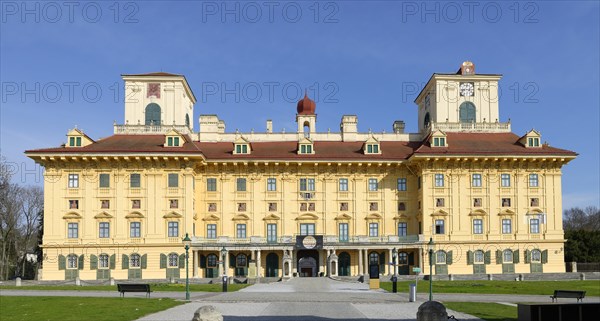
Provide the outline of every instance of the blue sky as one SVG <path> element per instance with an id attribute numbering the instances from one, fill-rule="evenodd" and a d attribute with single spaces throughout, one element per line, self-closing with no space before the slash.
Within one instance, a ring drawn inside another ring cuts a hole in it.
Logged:
<path id="1" fill-rule="evenodd" d="M 564 207 L 599 205 L 600 45 L 600 7 L 597 1 L 496 2 L 430 1 L 292 1 L 288 2 L 196 1 L 116 1 L 78 2 L 2 1 L 0 28 L 1 127 L 0 152 L 15 166 L 17 180 L 30 184 L 40 183 L 40 171 L 22 154 L 25 149 L 56 146 L 64 142 L 66 131 L 76 125 L 95 139 L 112 134 L 112 121 L 123 122 L 123 84 L 120 74 L 160 71 L 185 74 L 198 100 L 194 117 L 195 127 L 199 114 L 217 114 L 226 121 L 228 131 L 264 131 L 266 119 L 273 119 L 275 131 L 294 129 L 295 102 L 306 88 L 317 103 L 317 131 L 338 130 L 342 114 L 359 115 L 359 130 L 391 131 L 393 119 L 405 120 L 408 131 L 417 131 L 416 107 L 412 102 L 420 88 L 434 72 L 455 72 L 463 60 L 474 61 L 478 73 L 499 73 L 505 75 L 501 81 L 500 121 L 511 119 L 513 131 L 519 135 L 534 127 L 553 146 L 579 152 L 579 157 L 564 168 L 563 183 Z"/>

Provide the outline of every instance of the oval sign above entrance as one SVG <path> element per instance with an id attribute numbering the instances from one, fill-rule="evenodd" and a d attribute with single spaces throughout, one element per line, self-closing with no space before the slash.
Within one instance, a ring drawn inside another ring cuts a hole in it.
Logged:
<path id="1" fill-rule="evenodd" d="M 309 249 L 314 249 L 317 245 L 317 240 L 312 236 L 305 236 L 302 242 L 304 248 Z"/>

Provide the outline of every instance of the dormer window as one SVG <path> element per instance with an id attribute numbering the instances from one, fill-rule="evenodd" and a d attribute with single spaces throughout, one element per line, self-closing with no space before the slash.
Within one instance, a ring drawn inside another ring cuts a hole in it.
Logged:
<path id="1" fill-rule="evenodd" d="M 76 128 L 71 130 L 67 133 L 67 143 L 64 147 L 84 147 L 93 143 L 95 142 L 80 130 Z"/>
<path id="2" fill-rule="evenodd" d="M 308 138 L 304 137 L 299 141 L 298 146 L 298 154 L 315 154 L 313 142 Z"/>
<path id="3" fill-rule="evenodd" d="M 542 147 L 541 142 L 540 144 L 541 137 L 540 133 L 533 129 L 532 129 L 519 139 L 519 142 L 527 148 L 538 148 Z"/>
<path id="4" fill-rule="evenodd" d="M 365 144 L 363 150 L 364 154 L 381 154 L 381 150 L 380 146 L 379 141 L 372 136 L 365 142 Z"/>
<path id="5" fill-rule="evenodd" d="M 448 147 L 447 144 L 447 139 L 446 134 L 441 131 L 437 130 L 431 136 L 430 143 L 432 148 L 433 147 Z"/>
<path id="6" fill-rule="evenodd" d="M 528 147 L 540 147 L 539 138 L 535 137 L 532 137 L 528 138 Z"/>
<path id="7" fill-rule="evenodd" d="M 248 144 L 235 144 L 234 154 L 249 154 L 249 148 Z"/>
<path id="8" fill-rule="evenodd" d="M 185 143 L 185 139 L 184 138 L 180 133 L 175 130 L 171 130 L 166 134 L 164 147 L 181 147 Z"/>

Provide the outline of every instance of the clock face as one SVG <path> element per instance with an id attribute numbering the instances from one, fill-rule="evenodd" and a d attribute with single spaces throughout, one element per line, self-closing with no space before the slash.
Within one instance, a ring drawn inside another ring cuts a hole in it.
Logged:
<path id="1" fill-rule="evenodd" d="M 474 83 L 470 82 L 461 82 L 459 88 L 460 92 L 460 96 L 474 96 Z"/>
<path id="2" fill-rule="evenodd" d="M 148 84 L 147 93 L 147 97 L 155 96 L 156 98 L 160 98 L 160 83 L 150 83 Z"/>

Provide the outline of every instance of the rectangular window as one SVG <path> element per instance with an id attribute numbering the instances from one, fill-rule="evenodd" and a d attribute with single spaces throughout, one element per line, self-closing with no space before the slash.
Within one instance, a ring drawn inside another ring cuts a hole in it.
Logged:
<path id="1" fill-rule="evenodd" d="M 173 139 L 172 137 L 168 137 L 167 140 L 167 146 L 172 147 L 173 145 Z"/>
<path id="2" fill-rule="evenodd" d="M 344 178 L 340 178 L 342 179 L 339 179 L 339 190 L 340 192 L 344 192 L 348 191 L 348 179 Z"/>
<path id="3" fill-rule="evenodd" d="M 179 237 L 179 228 L 178 230 L 179 225 L 178 222 L 168 222 L 168 237 Z"/>
<path id="4" fill-rule="evenodd" d="M 208 203 L 208 211 L 211 212 L 216 212 L 217 208 L 217 204 L 215 203 Z"/>
<path id="5" fill-rule="evenodd" d="M 68 238 L 78 238 L 78 223 L 68 223 Z"/>
<path id="6" fill-rule="evenodd" d="M 530 233 L 533 234 L 539 234 L 539 223 L 540 225 L 539 219 L 530 219 Z"/>
<path id="7" fill-rule="evenodd" d="M 339 226 L 339 241 L 342 242 L 348 242 L 349 238 L 349 227 L 348 223 L 340 223 Z"/>
<path id="8" fill-rule="evenodd" d="M 502 233 L 505 234 L 511 234 L 512 232 L 512 223 L 511 219 L 502 219 Z"/>
<path id="9" fill-rule="evenodd" d="M 245 192 L 246 190 L 246 179 L 244 178 L 237 178 L 236 183 L 236 191 L 241 192 Z"/>
<path id="10" fill-rule="evenodd" d="M 109 188 L 110 186 L 110 174 L 104 173 L 103 174 L 99 174 L 99 187 L 102 188 Z"/>
<path id="11" fill-rule="evenodd" d="M 268 178 L 267 181 L 267 191 L 276 191 L 277 189 L 276 178 Z"/>
<path id="12" fill-rule="evenodd" d="M 82 138 L 80 137 L 76 137 L 76 146 L 79 147 L 82 145 Z"/>
<path id="13" fill-rule="evenodd" d="M 539 138 L 530 138 L 532 137 L 528 138 L 529 147 L 539 147 Z"/>
<path id="14" fill-rule="evenodd" d="M 246 203 L 238 203 L 238 211 L 242 212 L 246 211 Z"/>
<path id="15" fill-rule="evenodd" d="M 79 208 L 78 204 L 78 200 L 69 200 L 69 209 L 77 209 Z"/>
<path id="16" fill-rule="evenodd" d="M 69 174 L 68 177 L 68 187 L 71 188 L 79 188 L 79 175 L 77 174 Z"/>
<path id="17" fill-rule="evenodd" d="M 371 202 L 370 201 L 369 206 L 370 211 L 378 211 L 378 202 Z"/>
<path id="18" fill-rule="evenodd" d="M 139 173 L 132 173 L 134 174 L 130 174 L 130 188 L 140 188 L 141 186 L 141 177 Z"/>
<path id="19" fill-rule="evenodd" d="M 98 263 L 98 267 L 101 268 L 109 268 L 109 256 L 106 254 L 103 254 L 99 255 Z"/>
<path id="20" fill-rule="evenodd" d="M 179 146 L 179 137 L 174 137 L 173 140 L 174 138 L 174 142 L 173 146 Z"/>
<path id="21" fill-rule="evenodd" d="M 378 223 L 369 223 L 369 237 L 377 237 L 379 236 Z"/>
<path id="22" fill-rule="evenodd" d="M 510 179 L 510 174 L 501 174 L 501 186 L 504 187 L 509 187 L 511 186 Z"/>
<path id="23" fill-rule="evenodd" d="M 437 198 L 436 201 L 436 207 L 444 207 L 445 205 L 445 199 L 443 198 Z"/>
<path id="24" fill-rule="evenodd" d="M 422 184 L 422 178 L 420 175 L 418 178 L 417 184 L 418 182 L 417 186 L 418 184 L 418 188 L 420 191 Z"/>
<path id="25" fill-rule="evenodd" d="M 312 145 L 304 144 L 300 146 L 300 150 L 301 154 L 312 154 Z"/>
<path id="26" fill-rule="evenodd" d="M 406 209 L 406 204 L 403 202 L 398 202 L 398 211 L 405 211 Z"/>
<path id="27" fill-rule="evenodd" d="M 277 241 L 277 224 L 269 223 L 271 224 L 267 224 L 267 242 L 270 243 L 276 243 Z"/>
<path id="28" fill-rule="evenodd" d="M 106 222 L 100 222 L 99 225 L 99 238 L 109 238 L 110 236 L 110 223 Z"/>
<path id="29" fill-rule="evenodd" d="M 340 205 L 340 211 L 348 211 L 349 205 L 349 203 L 347 202 L 341 202 Z"/>
<path id="30" fill-rule="evenodd" d="M 246 237 L 246 224 L 237 224 L 236 227 L 236 237 L 239 239 L 245 239 Z"/>
<path id="31" fill-rule="evenodd" d="M 131 222 L 130 225 L 130 238 L 137 238 L 141 237 L 141 222 Z"/>
<path id="32" fill-rule="evenodd" d="M 407 223 L 405 222 L 399 222 L 398 225 L 398 236 L 406 236 L 407 234 Z"/>
<path id="33" fill-rule="evenodd" d="M 69 140 L 69 146 L 73 146 L 71 147 L 75 146 L 75 137 L 70 137 Z"/>
<path id="34" fill-rule="evenodd" d="M 174 173 L 169 173 L 168 176 L 168 187 L 173 188 L 179 187 L 178 186 L 178 174 Z"/>
<path id="35" fill-rule="evenodd" d="M 539 186 L 538 175 L 539 174 L 530 174 L 529 177 L 529 187 L 537 187 Z"/>
<path id="36" fill-rule="evenodd" d="M 502 207 L 510 207 L 511 205 L 511 199 L 509 198 L 502 198 Z"/>
<path id="37" fill-rule="evenodd" d="M 379 152 L 379 145 L 375 144 L 368 144 L 367 147 L 367 153 L 370 154 L 378 154 Z"/>
<path id="38" fill-rule="evenodd" d="M 300 225 L 300 235 L 314 235 L 315 233 L 315 224 L 313 223 L 303 223 L 301 224 Z"/>
<path id="39" fill-rule="evenodd" d="M 300 191 L 314 191 L 315 189 L 315 179 L 311 178 L 301 178 L 300 181 Z"/>
<path id="40" fill-rule="evenodd" d="M 376 178 L 370 178 L 368 181 L 368 187 L 369 191 L 377 191 L 378 189 L 378 182 Z"/>
<path id="41" fill-rule="evenodd" d="M 207 178 L 207 191 L 217 191 L 217 182 L 216 178 Z"/>
<path id="42" fill-rule="evenodd" d="M 435 174 L 435 187 L 444 187 L 444 175 L 442 174 Z"/>
<path id="43" fill-rule="evenodd" d="M 140 209 L 141 207 L 141 200 L 132 200 L 132 209 Z"/>
<path id="44" fill-rule="evenodd" d="M 434 147 L 444 147 L 446 145 L 445 142 L 445 138 L 443 137 L 438 137 L 434 138 Z"/>
<path id="45" fill-rule="evenodd" d="M 531 198 L 530 201 L 530 206 L 533 207 L 538 207 L 539 205 L 539 198 Z"/>
<path id="46" fill-rule="evenodd" d="M 397 181 L 397 191 L 407 191 L 407 179 L 405 178 L 398 178 Z"/>
<path id="47" fill-rule="evenodd" d="M 473 234 L 483 234 L 483 220 L 481 219 L 474 219 L 473 222 Z"/>
<path id="48" fill-rule="evenodd" d="M 444 220 L 435 220 L 435 234 L 445 234 L 444 223 L 445 223 Z"/>
<path id="49" fill-rule="evenodd" d="M 277 211 L 277 203 L 268 203 L 268 210 L 271 211 Z"/>
<path id="50" fill-rule="evenodd" d="M 110 208 L 110 201 L 108 200 L 101 200 L 101 207 L 102 209 L 106 209 Z"/>
<path id="51" fill-rule="evenodd" d="M 481 174 L 473 174 L 472 177 L 472 187 L 481 187 L 482 185 L 482 178 Z"/>
<path id="52" fill-rule="evenodd" d="M 217 237 L 217 233 L 216 229 L 217 225 L 215 224 L 207 224 L 207 238 L 210 239 L 216 239 Z"/>
<path id="53" fill-rule="evenodd" d="M 473 206 L 476 207 L 481 207 L 482 205 L 482 199 L 480 198 L 474 198 L 473 201 L 474 199 Z"/>
<path id="54" fill-rule="evenodd" d="M 169 202 L 169 207 L 172 209 L 177 209 L 178 207 L 178 199 L 170 199 Z"/>

